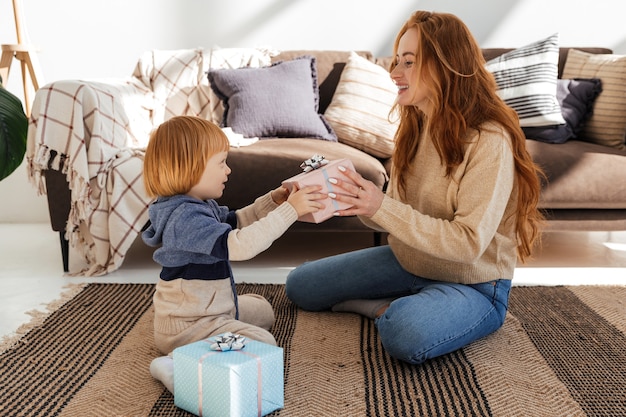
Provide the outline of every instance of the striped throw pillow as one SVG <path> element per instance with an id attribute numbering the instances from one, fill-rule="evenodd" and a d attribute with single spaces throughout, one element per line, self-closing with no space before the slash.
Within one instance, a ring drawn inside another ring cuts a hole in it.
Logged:
<path id="1" fill-rule="evenodd" d="M 388 71 L 382 67 L 352 52 L 341 74 L 339 82 L 331 102 L 325 112 L 324 116 L 337 135 L 339 141 L 366 152 L 377 157 L 388 158 L 392 155 L 394 146 L 394 137 L 398 123 L 397 119 L 389 120 L 389 113 L 395 101 L 397 94 L 397 88 L 391 79 Z"/>
<path id="2" fill-rule="evenodd" d="M 577 50 L 571 49 L 568 54 L 563 71 L 563 78 L 599 78 L 602 83 L 602 91 L 596 99 L 594 105 L 593 113 L 586 123 L 580 138 L 592 142 L 620 149 L 626 149 L 625 141 L 626 133 L 626 55 L 604 54 L 592 54 Z"/>
<path id="3" fill-rule="evenodd" d="M 506 53 L 487 62 L 486 67 L 495 77 L 498 88 L 498 95 L 512 108 L 518 113 L 521 127 L 557 125 L 565 124 L 557 98 L 557 89 L 559 46 L 559 34 L 557 33 L 546 38 Z"/>

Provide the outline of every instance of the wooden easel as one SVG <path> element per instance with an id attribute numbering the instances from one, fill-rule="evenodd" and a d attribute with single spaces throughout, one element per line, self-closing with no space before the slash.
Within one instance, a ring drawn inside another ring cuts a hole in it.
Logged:
<path id="1" fill-rule="evenodd" d="M 7 83 L 12 62 L 14 58 L 20 61 L 21 67 L 26 115 L 30 117 L 31 107 L 31 103 L 29 91 L 29 86 L 27 82 L 27 75 L 29 76 L 35 91 L 39 89 L 38 74 L 40 72 L 38 68 L 38 63 L 34 54 L 31 57 L 31 52 L 35 52 L 32 46 L 23 44 L 21 17 L 19 0 L 13 0 L 13 7 L 17 38 L 17 44 L 5 44 L 1 45 L 2 53 L 0 60 L 0 76 L 4 85 Z M 43 80 L 40 76 L 39 80 Z"/>

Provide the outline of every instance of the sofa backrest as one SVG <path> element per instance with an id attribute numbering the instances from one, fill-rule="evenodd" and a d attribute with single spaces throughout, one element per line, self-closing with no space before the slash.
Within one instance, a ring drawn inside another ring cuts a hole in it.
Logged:
<path id="1" fill-rule="evenodd" d="M 208 69 L 229 69 L 233 68 L 266 66 L 270 64 L 273 51 L 262 48 L 213 48 L 205 50 L 201 48 L 196 49 L 156 50 L 145 52 L 139 60 L 133 72 L 133 76 L 152 91 L 154 102 L 152 106 L 152 122 L 154 126 L 175 115 L 190 115 L 204 117 L 217 123 L 221 121 L 223 111 L 221 103 L 210 88 L 207 75 Z"/>
<path id="2" fill-rule="evenodd" d="M 330 103 L 332 99 L 339 81 L 341 74 L 350 55 L 350 51 L 316 50 L 286 50 L 272 57 L 272 63 L 294 59 L 299 56 L 308 55 L 316 57 L 318 82 L 320 98 L 319 105 L 319 111 L 323 114 Z M 392 59 L 392 56 L 378 57 L 374 57 L 370 51 L 357 51 L 358 54 L 371 61 L 376 63 L 386 69 L 388 69 Z M 485 48 L 482 50 L 484 56 L 487 61 L 514 49 L 515 48 Z M 576 47 L 576 49 L 595 54 L 608 54 L 612 53 L 612 49 L 597 47 Z M 568 52 L 572 48 L 566 47 L 560 48 L 558 71 L 559 77 L 561 76 Z"/>
<path id="3" fill-rule="evenodd" d="M 306 55 L 315 57 L 317 66 L 317 74 L 320 98 L 319 103 L 319 112 L 323 114 L 330 103 L 332 99 L 339 81 L 340 76 L 350 55 L 350 51 L 316 50 L 289 50 L 281 52 L 272 58 L 272 63 L 291 60 L 297 57 Z M 373 62 L 374 58 L 371 52 L 365 51 L 355 51 L 361 56 Z"/>
<path id="4" fill-rule="evenodd" d="M 217 123 L 221 121 L 222 106 L 209 87 L 206 72 L 209 68 L 236 68 L 242 66 L 261 66 L 282 61 L 291 60 L 299 56 L 308 55 L 316 58 L 319 93 L 319 112 L 323 114 L 332 100 L 342 72 L 350 55 L 351 51 L 319 50 L 287 50 L 274 55 L 272 51 L 261 49 L 227 48 L 204 51 L 200 49 L 165 51 L 149 51 L 139 61 L 133 75 L 153 91 L 156 101 L 153 112 L 153 121 L 155 125 L 175 114 L 188 114 L 209 117 Z M 392 56 L 374 57 L 370 51 L 356 51 L 359 55 L 388 69 Z M 489 60 L 515 48 L 484 48 L 483 53 L 485 59 Z M 611 49 L 595 47 L 581 47 L 576 49 L 595 54 L 612 54 Z M 561 47 L 559 58 L 559 77 L 561 76 L 569 48 Z"/>
<path id="5" fill-rule="evenodd" d="M 561 47 L 559 53 L 558 74 L 559 78 L 561 77 L 568 53 L 570 49 L 575 49 L 586 52 L 596 54 L 611 54 L 614 52 L 610 49 L 601 47 Z M 507 52 L 514 50 L 516 48 L 483 48 L 482 50 L 485 60 L 488 61 Z M 377 57 L 375 62 L 387 69 L 391 62 L 392 56 L 386 57 Z"/>
<path id="6" fill-rule="evenodd" d="M 611 54 L 612 50 L 607 48 L 593 47 L 577 47 L 573 48 L 567 47 L 561 47 L 559 51 L 558 78 L 562 78 L 561 77 L 569 49 L 575 49 L 590 53 L 597 54 Z M 484 48 L 482 51 L 486 61 L 488 61 L 507 52 L 514 50 L 514 48 Z"/>

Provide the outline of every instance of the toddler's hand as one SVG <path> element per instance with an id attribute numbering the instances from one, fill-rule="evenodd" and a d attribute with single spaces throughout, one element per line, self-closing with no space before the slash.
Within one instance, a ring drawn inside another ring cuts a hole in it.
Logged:
<path id="1" fill-rule="evenodd" d="M 298 190 L 293 190 L 288 197 L 287 200 L 295 209 L 299 217 L 307 214 L 316 212 L 325 207 L 319 200 L 327 198 L 327 194 L 318 192 L 323 188 L 317 184 L 312 186 L 307 186 Z"/>
<path id="2" fill-rule="evenodd" d="M 279 205 L 283 203 L 288 200 L 287 199 L 289 195 L 289 191 L 286 187 L 282 186 L 277 187 L 279 188 L 274 189 L 271 193 L 272 200 L 278 205 Z"/>

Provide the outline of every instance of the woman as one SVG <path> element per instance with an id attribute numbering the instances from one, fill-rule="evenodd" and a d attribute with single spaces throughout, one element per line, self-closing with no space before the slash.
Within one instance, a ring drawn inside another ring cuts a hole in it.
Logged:
<path id="1" fill-rule="evenodd" d="M 287 296 L 301 308 L 312 311 L 326 310 L 356 312 L 374 319 L 384 348 L 393 357 L 414 364 L 454 351 L 497 330 L 504 323 L 512 279 L 518 256 L 523 261 L 530 256 L 534 245 L 539 239 L 542 216 L 537 207 L 540 193 L 540 173 L 527 151 L 516 113 L 497 96 L 495 80 L 485 68 L 481 50 L 466 26 L 454 15 L 416 11 L 401 29 L 394 44 L 394 59 L 390 68 L 391 77 L 398 87 L 396 106 L 400 116 L 390 181 L 386 194 L 354 171 L 344 170 L 357 186 L 334 178 L 330 180 L 346 193 L 328 194 L 331 198 L 352 204 L 352 208 L 336 212 L 339 216 L 358 215 L 369 227 L 387 232 L 389 245 L 369 248 L 303 264 L 289 274 L 286 284 Z"/>

